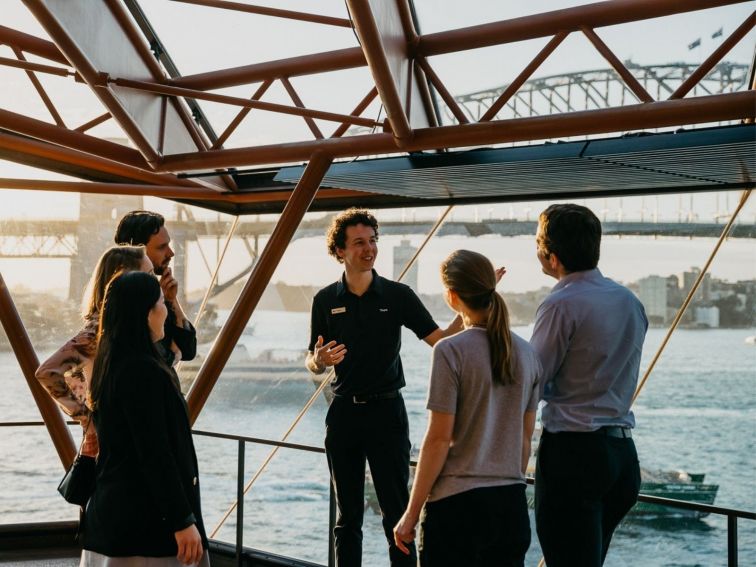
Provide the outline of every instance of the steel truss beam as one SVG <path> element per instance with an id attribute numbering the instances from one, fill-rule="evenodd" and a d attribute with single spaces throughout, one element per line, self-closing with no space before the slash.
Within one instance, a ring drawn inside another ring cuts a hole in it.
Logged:
<path id="1" fill-rule="evenodd" d="M 594 28 L 615 25 L 739 3 L 746 0 L 647 0 L 614 0 L 607 2 L 601 2 L 498 22 L 419 36 L 412 47 L 413 55 L 428 57 L 544 37 L 551 37 L 562 31 L 580 31 L 583 26 Z M 360 48 L 348 48 L 303 56 L 185 76 L 172 82 L 175 86 L 204 90 L 218 89 L 288 76 L 308 75 L 365 66 L 367 61 Z"/>
<path id="2" fill-rule="evenodd" d="M 67 427 L 61 412 L 49 394 L 43 388 L 35 377 L 35 373 L 40 364 L 22 321 L 3 278 L 0 273 L 0 320 L 38 408 L 64 468 L 70 465 L 76 454 L 76 448 L 71 434 Z"/>
<path id="3" fill-rule="evenodd" d="M 413 130 L 414 136 L 405 149 L 411 151 L 476 146 L 632 130 L 742 119 L 756 115 L 756 93 L 751 91 L 669 101 L 663 101 L 613 108 L 567 113 L 555 116 L 543 116 Z M 373 134 L 359 136 L 234 149 L 209 151 L 202 154 L 186 154 L 166 156 L 157 171 L 183 171 L 267 164 L 278 164 L 306 160 L 313 151 L 324 151 L 335 158 L 385 154 L 397 151 L 391 134 Z"/>
<path id="4" fill-rule="evenodd" d="M 321 182 L 332 161 L 331 157 L 321 154 L 313 154 L 301 179 L 292 193 L 279 220 L 237 301 L 200 370 L 196 379 L 187 395 L 190 418 L 192 425 L 201 411 L 250 318 L 302 219 L 313 200 Z"/>

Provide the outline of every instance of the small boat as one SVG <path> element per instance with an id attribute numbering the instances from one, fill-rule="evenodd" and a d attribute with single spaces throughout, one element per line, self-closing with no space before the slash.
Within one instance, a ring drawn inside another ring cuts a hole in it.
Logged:
<path id="1" fill-rule="evenodd" d="M 756 346 L 756 335 L 752 335 L 745 338 L 744 343 L 748 345 L 755 346 Z"/>
<path id="2" fill-rule="evenodd" d="M 646 469 L 641 469 L 641 484 L 640 493 L 647 495 L 675 499 L 702 504 L 713 505 L 720 485 L 704 483 L 705 474 L 688 473 L 684 471 L 650 471 Z M 641 520 L 665 518 L 700 519 L 708 515 L 708 512 L 678 508 L 672 508 L 665 506 L 643 502 L 638 502 L 629 513 L 630 517 Z"/>
<path id="3" fill-rule="evenodd" d="M 327 374 L 317 375 L 310 373 L 305 366 L 306 351 L 295 349 L 264 349 L 257 356 L 252 357 L 244 344 L 239 343 L 235 346 L 221 376 L 218 386 L 230 396 L 238 396 L 241 388 L 258 398 L 261 394 L 269 401 L 286 400 L 288 396 L 294 395 L 296 399 L 312 394 Z M 183 391 L 187 391 L 205 360 L 203 354 L 199 354 L 191 361 L 181 362 L 178 371 Z M 210 352 L 209 344 L 198 348 L 200 352 Z M 326 388 L 324 392 L 329 401 L 330 389 Z"/>

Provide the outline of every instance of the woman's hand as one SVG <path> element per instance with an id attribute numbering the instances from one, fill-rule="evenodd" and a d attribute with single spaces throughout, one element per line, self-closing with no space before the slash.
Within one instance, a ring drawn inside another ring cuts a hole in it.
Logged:
<path id="1" fill-rule="evenodd" d="M 178 548 L 177 558 L 180 563 L 187 565 L 191 565 L 199 563 L 204 552 L 202 545 L 202 540 L 195 524 L 192 524 L 185 529 L 175 532 L 175 537 Z"/>
<path id="2" fill-rule="evenodd" d="M 409 556 L 410 551 L 406 545 L 414 541 L 416 532 L 416 526 L 418 521 L 418 517 L 413 517 L 409 515 L 407 510 L 393 529 L 395 543 L 398 549 Z"/>

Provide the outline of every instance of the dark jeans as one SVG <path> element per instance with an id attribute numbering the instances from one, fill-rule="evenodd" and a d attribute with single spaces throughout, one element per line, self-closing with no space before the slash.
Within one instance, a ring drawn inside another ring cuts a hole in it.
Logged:
<path id="1" fill-rule="evenodd" d="M 531 537 L 528 512 L 524 484 L 478 488 L 425 504 L 421 517 L 421 534 L 419 546 L 420 567 L 522 567 Z"/>
<path id="2" fill-rule="evenodd" d="M 333 400 L 327 414 L 325 447 L 337 504 L 337 517 L 334 529 L 336 563 L 338 567 L 360 567 L 362 555 L 362 530 L 364 503 L 365 463 L 369 463 L 377 498 L 383 515 L 383 528 L 389 544 L 389 555 L 392 567 L 416 566 L 415 549 L 408 557 L 394 546 L 393 528 L 401 517 L 408 503 L 410 446 L 407 414 L 402 397 L 374 401 L 363 404 L 354 404 L 351 398 L 337 396 Z"/>
<path id="3" fill-rule="evenodd" d="M 614 530 L 636 501 L 640 486 L 640 471 L 636 449 L 632 439 L 609 437 L 601 433 L 550 433 L 544 430 L 538 450 L 535 484 L 535 508 L 536 530 L 548 567 L 598 567 L 603 564 Z"/>

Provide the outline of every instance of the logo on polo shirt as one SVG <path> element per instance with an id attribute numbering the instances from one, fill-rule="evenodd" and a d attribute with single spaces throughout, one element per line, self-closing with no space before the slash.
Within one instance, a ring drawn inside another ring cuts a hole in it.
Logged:
<path id="1" fill-rule="evenodd" d="M 336 314 L 345 313 L 346 311 L 346 307 L 344 306 L 340 307 L 338 307 L 331 309 L 331 314 Z"/>
<path id="2" fill-rule="evenodd" d="M 388 312 L 388 308 L 379 308 L 379 311 L 382 312 Z"/>

